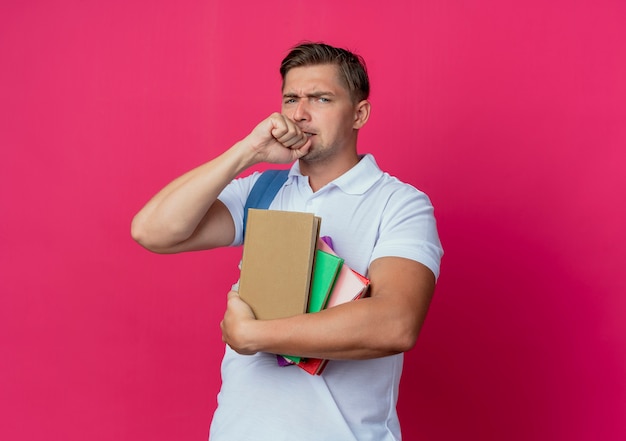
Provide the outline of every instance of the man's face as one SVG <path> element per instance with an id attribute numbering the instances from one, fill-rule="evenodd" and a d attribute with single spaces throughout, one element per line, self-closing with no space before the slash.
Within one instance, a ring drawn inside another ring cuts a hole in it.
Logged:
<path id="1" fill-rule="evenodd" d="M 282 114 L 294 121 L 311 139 L 312 145 L 309 152 L 303 159 L 309 161 L 329 158 L 335 153 L 343 151 L 348 148 L 356 148 L 356 132 L 355 127 L 356 107 L 352 100 L 346 87 L 340 82 L 336 65 L 315 65 L 293 68 L 285 75 L 283 91 Z"/>

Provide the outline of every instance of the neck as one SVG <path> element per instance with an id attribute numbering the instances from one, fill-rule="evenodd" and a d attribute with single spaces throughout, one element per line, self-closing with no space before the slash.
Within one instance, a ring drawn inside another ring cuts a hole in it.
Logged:
<path id="1" fill-rule="evenodd" d="M 309 184 L 314 193 L 332 181 L 345 173 L 355 166 L 359 161 L 359 157 L 355 149 L 349 153 L 340 158 L 336 156 L 325 160 L 308 162 L 305 157 L 300 159 L 300 172 L 309 178 Z"/>

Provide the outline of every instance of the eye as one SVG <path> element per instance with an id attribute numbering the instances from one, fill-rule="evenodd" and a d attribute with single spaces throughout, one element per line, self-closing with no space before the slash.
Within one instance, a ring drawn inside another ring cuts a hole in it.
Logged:
<path id="1" fill-rule="evenodd" d="M 330 102 L 330 99 L 325 97 L 320 97 L 319 96 L 318 101 L 322 103 L 326 103 Z"/>
<path id="2" fill-rule="evenodd" d="M 296 102 L 296 99 L 294 98 L 285 98 L 283 102 L 285 104 L 292 104 Z"/>

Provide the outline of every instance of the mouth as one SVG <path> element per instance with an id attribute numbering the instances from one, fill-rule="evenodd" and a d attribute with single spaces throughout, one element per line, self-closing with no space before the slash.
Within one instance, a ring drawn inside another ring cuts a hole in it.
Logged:
<path id="1" fill-rule="evenodd" d="M 316 133 L 310 130 L 306 130 L 305 127 L 301 126 L 299 126 L 299 128 L 306 137 L 311 137 L 315 135 L 316 135 Z"/>

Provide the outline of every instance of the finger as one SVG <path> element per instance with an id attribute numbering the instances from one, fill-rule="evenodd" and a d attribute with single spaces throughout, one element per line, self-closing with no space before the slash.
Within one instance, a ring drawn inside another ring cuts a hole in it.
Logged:
<path id="1" fill-rule="evenodd" d="M 303 147 L 307 142 L 308 141 L 308 137 L 302 133 L 293 136 L 290 138 L 280 141 L 284 146 L 289 148 L 292 149 L 297 149 Z"/>
<path id="2" fill-rule="evenodd" d="M 284 146 L 290 148 L 298 148 L 302 146 L 307 142 L 308 138 L 300 128 L 292 124 L 286 128 L 289 130 L 279 135 L 277 132 L 274 136 L 276 140 Z"/>
<path id="3" fill-rule="evenodd" d="M 273 137 L 278 140 L 279 138 L 283 137 L 291 131 L 294 127 L 290 120 L 286 119 L 283 115 L 277 113 L 270 116 L 270 122 L 272 126 L 270 131 Z"/>
<path id="4" fill-rule="evenodd" d="M 295 123 L 289 119 L 280 114 L 273 117 L 272 121 L 273 127 L 271 131 L 272 136 L 280 143 L 290 148 L 303 146 L 306 141 L 307 137 Z"/>
<path id="5" fill-rule="evenodd" d="M 307 138 L 302 146 L 296 148 L 292 147 L 297 157 L 300 158 L 307 154 L 312 144 L 311 140 Z"/>
<path id="6" fill-rule="evenodd" d="M 275 127 L 272 131 L 272 136 L 280 143 L 288 147 L 293 145 L 299 142 L 306 137 L 303 133 L 297 126 L 291 125 L 284 125 L 286 126 Z"/>

